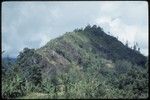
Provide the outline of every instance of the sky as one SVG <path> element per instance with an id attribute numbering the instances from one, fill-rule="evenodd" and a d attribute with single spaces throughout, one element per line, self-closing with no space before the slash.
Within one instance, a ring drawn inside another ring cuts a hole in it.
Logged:
<path id="1" fill-rule="evenodd" d="M 77 28 L 84 28 L 87 24 L 93 25 L 97 25 L 103 28 L 106 33 L 116 37 L 124 43 L 129 42 L 130 47 L 134 45 L 137 42 L 141 52 L 143 54 L 146 56 L 148 55 L 148 3 L 145 1 L 77 1 L 61 1 L 39 2 L 41 1 L 35 2 L 36 1 L 28 2 L 19 2 L 15 1 L 11 2 L 2 2 L 2 50 L 6 52 L 4 52 L 3 56 L 16 57 L 19 53 L 21 51 L 26 47 L 31 48 L 39 48 L 45 45 L 49 40 L 53 39 L 62 35 L 66 32 L 70 32 Z"/>

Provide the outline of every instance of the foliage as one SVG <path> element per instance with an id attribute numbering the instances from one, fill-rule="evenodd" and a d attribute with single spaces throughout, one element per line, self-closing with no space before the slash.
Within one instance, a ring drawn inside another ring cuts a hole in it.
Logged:
<path id="1" fill-rule="evenodd" d="M 12 70 L 9 73 L 5 71 L 4 67 L 6 64 L 3 64 L 3 68 L 2 70 L 3 74 L 2 83 L 2 94 L 3 98 L 15 98 L 21 96 L 28 96 L 30 92 L 32 95 L 37 93 L 43 93 L 45 96 L 45 98 L 58 99 L 93 99 L 100 98 L 104 99 L 111 98 L 115 99 L 122 98 L 128 99 L 147 98 L 148 96 L 148 59 L 144 56 L 138 52 L 126 46 L 122 43 L 116 38 L 112 36 L 106 34 L 101 27 L 95 25 L 93 26 L 88 25 L 83 29 L 76 29 L 72 32 L 69 32 L 64 35 L 49 42 L 43 47 L 37 50 L 25 48 L 18 56 L 15 64 L 8 64 L 6 65 L 12 66 Z M 41 97 L 37 96 L 37 100 Z"/>
<path id="2" fill-rule="evenodd" d="M 26 48 L 23 50 L 24 51 L 20 53 L 17 59 L 17 63 L 20 68 L 21 72 L 22 70 L 22 74 L 23 76 L 22 77 L 28 81 L 31 81 L 36 85 L 40 84 L 42 79 L 41 72 L 40 60 L 43 58 L 35 52 L 34 49 L 30 49 Z"/>
<path id="3" fill-rule="evenodd" d="M 16 72 L 15 68 L 13 71 L 14 72 L 9 73 L 7 77 L 6 75 L 4 80 L 3 78 L 2 85 L 2 97 L 5 98 L 13 98 L 19 96 L 25 95 L 26 93 L 25 85 L 23 79 L 21 77 L 20 73 Z"/>

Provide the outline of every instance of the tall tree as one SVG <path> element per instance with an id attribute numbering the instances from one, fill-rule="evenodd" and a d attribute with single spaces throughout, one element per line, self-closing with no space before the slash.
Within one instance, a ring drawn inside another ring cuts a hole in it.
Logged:
<path id="1" fill-rule="evenodd" d="M 128 47 L 128 41 L 127 39 L 125 46 Z"/>

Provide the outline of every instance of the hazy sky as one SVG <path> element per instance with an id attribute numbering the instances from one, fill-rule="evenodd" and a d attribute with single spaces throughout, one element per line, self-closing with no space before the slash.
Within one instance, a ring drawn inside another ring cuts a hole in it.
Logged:
<path id="1" fill-rule="evenodd" d="M 8 55 L 12 57 L 16 57 L 21 50 L 25 47 L 34 48 L 38 48 L 46 44 L 49 40 L 57 37 L 64 34 L 66 32 L 72 31 L 76 28 L 84 28 L 88 24 L 94 24 L 98 25 L 103 28 L 105 32 L 109 32 L 114 36 L 118 36 L 123 43 L 127 40 L 129 41 L 129 45 L 132 46 L 136 42 L 138 43 L 142 53 L 145 55 L 148 55 L 148 3 L 145 1 L 113 1 L 115 2 L 109 1 L 96 1 L 92 2 L 84 1 L 74 2 L 76 1 L 66 2 L 49 2 L 3 2 L 2 5 L 2 50 L 5 50 L 4 56 Z"/>

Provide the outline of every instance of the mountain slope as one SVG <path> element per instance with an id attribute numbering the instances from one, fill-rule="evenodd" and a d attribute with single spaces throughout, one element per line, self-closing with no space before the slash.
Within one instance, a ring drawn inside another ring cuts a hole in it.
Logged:
<path id="1" fill-rule="evenodd" d="M 148 65 L 147 58 L 140 53 L 139 51 L 129 48 L 122 43 L 114 37 L 106 34 L 103 29 L 95 25 L 93 26 L 87 26 L 83 29 L 76 29 L 72 32 L 68 32 L 62 36 L 55 39 L 51 40 L 44 46 L 36 50 L 26 48 L 18 55 L 16 63 L 18 63 L 14 67 L 14 71 L 5 78 L 4 77 L 3 85 L 11 83 L 10 86 L 15 83 L 15 84 L 10 93 L 9 89 L 7 89 L 9 85 L 3 88 L 3 90 L 9 90 L 3 92 L 4 97 L 15 97 L 14 95 L 20 96 L 27 95 L 30 93 L 37 93 L 49 94 L 48 98 L 65 98 L 73 98 L 74 99 L 79 98 L 83 98 L 87 99 L 92 98 L 138 98 L 148 98 Z M 16 81 L 9 82 L 11 78 Z M 9 76 L 17 76 L 16 78 Z M 22 88 L 17 89 L 21 86 Z"/>
<path id="2" fill-rule="evenodd" d="M 88 89 L 89 93 L 96 90 L 93 90 L 96 87 L 90 82 L 97 82 L 94 84 L 106 84 L 101 86 L 102 90 L 107 86 L 108 89 L 112 89 L 113 91 L 101 91 L 99 95 L 96 96 L 99 98 L 104 98 L 103 94 L 100 94 L 104 92 L 105 92 L 109 94 L 109 92 L 113 94 L 112 98 L 117 97 L 117 93 L 120 93 L 120 96 L 123 95 L 121 91 L 123 90 L 126 94 L 124 97 L 127 98 L 142 98 L 146 96 L 147 94 L 147 86 L 148 78 L 147 69 L 145 65 L 146 61 L 146 57 L 141 54 L 141 53 L 126 46 L 114 37 L 106 34 L 101 28 L 95 25 L 91 27 L 87 26 L 84 30 L 80 29 L 75 30 L 72 32 L 68 32 L 64 35 L 58 38 L 49 41 L 45 46 L 35 51 L 39 54 L 44 58 L 46 58 L 51 66 L 45 67 L 47 69 L 41 73 L 49 73 L 48 76 L 51 75 L 52 70 L 51 72 L 49 69 L 51 67 L 55 68 L 57 72 L 56 74 L 62 73 L 65 72 L 69 73 L 70 68 L 72 69 L 71 65 L 72 66 L 74 66 L 79 75 L 73 76 L 76 77 L 74 80 L 78 80 L 79 79 L 84 80 L 83 77 L 88 80 L 87 84 L 91 84 L 90 87 L 93 87 L 91 91 L 90 89 Z M 144 77 L 140 77 L 136 78 L 134 77 L 138 75 L 140 75 L 140 76 L 144 75 Z M 136 86 L 137 90 L 132 89 L 134 90 L 129 89 Z M 143 84 L 140 88 L 139 85 L 134 85 L 136 84 L 140 84 L 138 83 Z M 47 74 L 45 74 L 44 77 L 45 79 L 47 76 Z M 143 80 L 141 81 L 134 81 L 136 80 Z M 109 99 L 112 96 L 108 96 Z M 119 92 L 118 90 L 114 90 L 115 89 L 119 89 Z M 135 91 L 139 91 L 140 92 L 135 92 Z M 103 82 L 105 83 L 101 83 L 101 81 Z M 86 98 L 90 98 L 92 97 L 88 97 Z M 82 94 L 81 99 L 83 96 Z M 71 73 L 73 73 L 72 70 Z M 78 82 L 80 81 L 75 81 Z M 129 93 L 130 95 L 127 94 Z"/>
<path id="3" fill-rule="evenodd" d="M 70 62 L 75 62 L 80 65 L 82 65 L 84 66 L 87 61 L 89 57 L 89 56 L 94 58 L 91 59 L 101 58 L 108 59 L 106 60 L 111 60 L 114 62 L 117 60 L 125 60 L 129 61 L 134 64 L 140 65 L 144 65 L 146 62 L 146 57 L 141 54 L 137 51 L 131 49 L 124 45 L 118 40 L 116 38 L 106 34 L 103 31 L 100 27 L 93 26 L 88 28 L 88 26 L 83 30 L 82 30 L 66 33 L 65 35 L 53 40 L 52 40 L 49 42 L 43 47 L 37 50 L 38 53 L 45 56 L 45 57 L 49 55 L 51 51 L 48 50 L 52 50 L 56 53 L 62 57 L 65 57 L 62 59 L 65 59 Z M 51 59 L 50 57 L 49 59 Z"/>

